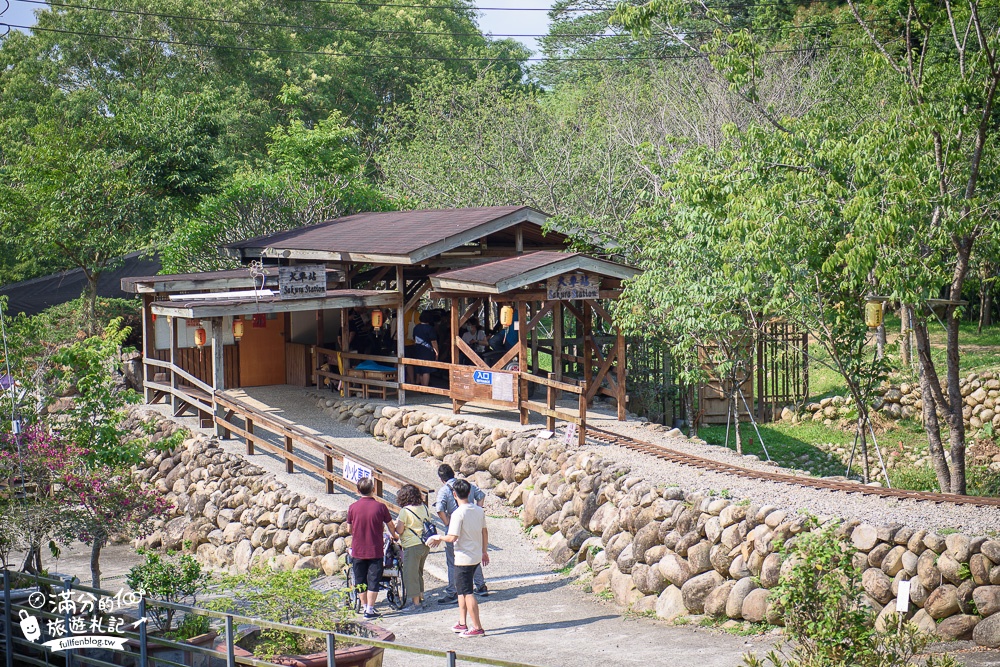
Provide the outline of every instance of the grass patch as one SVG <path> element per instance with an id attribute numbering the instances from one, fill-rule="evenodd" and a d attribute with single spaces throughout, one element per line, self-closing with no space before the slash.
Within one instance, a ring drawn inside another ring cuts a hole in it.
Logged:
<path id="1" fill-rule="evenodd" d="M 784 467 L 803 469 L 822 475 L 843 474 L 843 464 L 835 457 L 827 453 L 812 443 L 823 442 L 849 446 L 853 439 L 852 435 L 840 429 L 809 422 L 796 425 L 779 422 L 757 426 L 771 459 Z M 767 457 L 752 424 L 741 424 L 740 428 L 744 454 L 753 454 L 763 459 Z M 726 441 L 726 425 L 699 427 L 699 436 L 712 445 L 724 446 Z M 729 447 L 735 449 L 735 427 L 730 427 Z"/>

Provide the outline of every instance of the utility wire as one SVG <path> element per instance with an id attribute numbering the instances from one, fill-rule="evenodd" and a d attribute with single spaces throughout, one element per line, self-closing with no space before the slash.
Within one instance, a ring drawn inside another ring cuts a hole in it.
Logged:
<path id="1" fill-rule="evenodd" d="M 365 58 L 387 60 L 402 60 L 406 61 L 421 60 L 441 61 L 498 62 L 514 63 L 523 62 L 558 62 L 633 61 L 686 60 L 705 58 L 704 54 L 691 53 L 654 56 L 586 57 L 535 57 L 523 59 L 500 58 L 496 57 L 409 55 L 388 55 L 364 53 L 353 53 L 229 45 L 213 43 L 205 43 L 150 37 L 140 37 L 119 35 L 22 25 L 0 22 L 0 26 L 19 29 L 125 41 L 176 46 L 186 46 L 247 52 L 274 53 L 298 55 L 312 55 L 347 58 Z M 848 45 L 831 45 L 821 47 L 771 50 L 763 53 L 767 55 L 797 53 L 808 53 L 853 48 Z"/>
<path id="2" fill-rule="evenodd" d="M 327 32 L 344 32 L 358 34 L 411 35 L 422 35 L 464 37 L 487 36 L 480 32 L 464 32 L 370 29 L 280 23 L 207 17 L 98 6 L 83 4 L 76 4 L 46 0 L 13 0 L 18 3 L 41 5 L 57 8 L 73 9 L 148 17 L 243 26 L 251 26 Z M 565 39 L 602 38 L 620 38 L 635 39 L 631 33 L 557 33 L 540 34 L 516 33 L 506 34 L 491 34 L 490 37 L 507 38 L 536 38 L 553 37 Z M 857 25 L 856 20 L 813 25 L 795 25 L 783 27 L 765 28 L 752 31 L 759 33 L 770 33 L 795 30 L 823 29 L 847 25 Z M 671 37 L 677 33 L 672 31 L 653 32 L 650 37 Z M 679 31 L 686 35 L 712 35 L 713 31 L 691 31 Z M 892 21 L 896 19 L 881 19 L 876 22 Z"/>

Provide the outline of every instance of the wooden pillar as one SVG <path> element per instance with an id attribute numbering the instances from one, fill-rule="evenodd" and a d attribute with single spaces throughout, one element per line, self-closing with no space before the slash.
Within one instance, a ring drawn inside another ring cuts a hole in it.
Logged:
<path id="1" fill-rule="evenodd" d="M 526 338 L 527 328 L 527 310 L 525 301 L 516 301 L 517 315 L 518 351 L 518 365 L 519 373 L 516 379 L 519 385 L 518 398 L 518 405 L 520 412 L 520 423 L 526 426 L 529 422 L 529 413 L 527 408 L 523 407 L 523 403 L 527 400 L 526 391 L 526 382 L 522 382 L 520 378 L 520 374 L 528 372 L 527 365 L 527 342 Z"/>
<path id="2" fill-rule="evenodd" d="M 563 341 L 564 337 L 563 330 L 563 307 L 562 302 L 557 300 L 553 306 L 553 325 L 552 366 L 553 379 L 562 381 L 563 373 Z M 560 395 L 557 389 L 556 398 Z"/>
<path id="3" fill-rule="evenodd" d="M 323 378 L 318 372 L 324 361 L 324 357 L 319 350 L 325 346 L 325 336 L 324 313 L 323 309 L 316 309 L 316 353 L 313 358 L 313 363 L 316 381 L 317 390 L 322 389 Z"/>
<path id="4" fill-rule="evenodd" d="M 248 416 L 246 419 L 246 430 L 248 434 L 246 438 L 246 451 L 248 455 L 252 455 L 255 453 L 254 446 L 254 442 L 252 437 L 254 432 L 254 424 L 252 419 Z"/>
<path id="5" fill-rule="evenodd" d="M 626 343 L 625 338 L 622 332 L 618 329 L 617 333 L 615 350 L 616 358 L 616 378 L 618 389 L 616 398 L 617 402 L 617 419 L 624 422 L 626 418 L 627 397 L 626 380 Z"/>
<path id="6" fill-rule="evenodd" d="M 524 250 L 523 239 L 523 228 L 522 224 L 517 224 L 514 229 L 515 237 L 515 250 L 516 254 L 523 254 Z"/>
<path id="7" fill-rule="evenodd" d="M 224 345 L 222 317 L 211 318 L 212 342 L 212 380 L 213 393 L 219 393 L 225 390 Z M 213 406 L 217 417 L 224 417 L 222 406 L 216 402 L 213 394 Z M 225 430 L 221 424 L 216 423 L 216 432 L 218 437 L 223 438 Z"/>
<path id="8" fill-rule="evenodd" d="M 592 339 L 593 334 L 592 327 L 592 310 L 589 301 L 582 299 L 580 308 L 583 316 L 581 340 L 583 361 L 583 381 L 589 385 L 591 383 L 593 374 L 592 361 L 592 351 L 589 343 Z"/>
<path id="9" fill-rule="evenodd" d="M 155 348 L 155 328 L 152 319 L 151 308 L 152 296 L 147 294 L 143 294 L 142 321 L 143 353 L 142 363 L 143 393 L 147 403 L 151 402 L 154 394 L 153 390 L 146 386 L 146 382 L 151 380 L 150 371 L 151 367 L 146 366 L 146 359 L 153 357 Z"/>
<path id="10" fill-rule="evenodd" d="M 531 357 L 532 361 L 531 365 L 532 373 L 538 376 L 539 372 L 539 338 L 538 334 L 539 328 L 536 324 L 529 333 L 531 337 Z M 539 304 L 536 310 L 533 306 L 533 314 L 540 312 L 542 307 L 544 307 L 544 302 L 536 302 Z"/>
<path id="11" fill-rule="evenodd" d="M 549 411 L 554 411 L 556 406 L 556 389 L 550 386 L 546 386 L 546 405 Z M 556 425 L 555 417 L 550 414 L 546 416 L 546 428 L 551 431 L 555 431 Z M 548 373 L 548 379 L 553 380 L 555 379 L 555 373 Z"/>
<path id="12" fill-rule="evenodd" d="M 580 386 L 581 390 L 579 397 L 579 412 L 580 422 L 577 435 L 578 445 L 583 446 L 586 440 L 586 419 L 588 407 L 588 403 L 586 397 L 588 389 L 588 382 L 582 382 Z"/>
<path id="13" fill-rule="evenodd" d="M 398 403 L 400 406 L 405 405 L 405 390 L 401 387 L 406 380 L 406 368 L 403 362 L 405 354 L 405 337 L 406 333 L 405 318 L 405 287 L 404 270 L 402 266 L 396 267 L 396 282 L 400 300 L 400 304 L 397 308 L 396 323 L 397 351 L 397 370 L 398 382 L 400 385 L 398 392 Z"/>
<path id="14" fill-rule="evenodd" d="M 450 359 L 452 364 L 457 364 L 459 357 L 459 350 L 456 342 L 459 336 L 460 300 L 454 297 L 450 299 L 450 341 Z M 452 399 L 452 405 L 453 413 L 458 414 L 461 406 L 451 393 L 452 383 L 449 377 L 449 393 Z"/>
<path id="15" fill-rule="evenodd" d="M 169 317 L 168 329 L 170 352 L 169 360 L 172 367 L 169 380 L 171 386 L 174 390 L 178 389 L 179 382 L 176 374 L 173 369 L 177 367 L 178 346 L 177 325 L 177 318 Z M 175 394 L 171 394 L 170 399 L 170 403 L 173 415 L 178 416 L 183 412 L 184 404 L 179 400 Z"/>

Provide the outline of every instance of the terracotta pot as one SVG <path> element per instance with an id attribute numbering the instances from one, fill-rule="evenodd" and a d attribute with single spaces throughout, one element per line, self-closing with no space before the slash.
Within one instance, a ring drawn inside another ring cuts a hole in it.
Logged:
<path id="1" fill-rule="evenodd" d="M 350 647 L 336 648 L 335 653 L 337 667 L 381 667 L 383 662 L 384 649 L 365 645 L 356 645 Z M 327 663 L 328 652 L 325 651 L 306 655 L 291 655 L 281 656 L 271 659 L 272 663 L 294 667 L 325 667 Z M 366 623 L 355 623 L 374 635 L 375 640 L 389 642 L 394 641 L 395 637 L 392 632 L 381 627 Z M 252 653 L 236 645 L 234 649 L 235 655 L 241 657 L 254 657 Z M 225 653 L 226 649 L 225 639 L 215 641 L 215 650 Z M 244 637 L 260 632 L 260 628 L 254 628 L 245 633 Z"/>

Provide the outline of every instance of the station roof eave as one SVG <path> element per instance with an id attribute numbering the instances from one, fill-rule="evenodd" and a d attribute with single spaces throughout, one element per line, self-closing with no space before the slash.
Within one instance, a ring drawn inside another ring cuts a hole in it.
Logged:
<path id="1" fill-rule="evenodd" d="M 574 271 L 581 271 L 609 278 L 625 280 L 638 276 L 642 271 L 631 266 L 579 253 L 569 253 L 550 251 L 539 251 L 482 264 L 443 272 L 431 276 L 431 282 L 435 292 L 447 293 L 503 294 L 545 281 L 550 278 Z"/>
<path id="2" fill-rule="evenodd" d="M 236 269 L 180 274 L 169 274 L 127 277 L 121 280 L 121 290 L 128 293 L 167 293 L 197 291 L 246 289 L 260 289 L 278 286 L 278 267 L 263 267 L 255 277 L 247 267 Z M 327 268 L 327 283 L 343 280 L 344 272 L 340 270 Z"/>
<path id="3" fill-rule="evenodd" d="M 527 206 L 489 207 L 360 213 L 309 226 L 223 245 L 220 249 L 223 253 L 243 260 L 264 257 L 306 260 L 369 263 L 387 265 L 416 265 L 448 252 L 457 250 L 481 238 L 526 222 L 538 227 L 529 233 L 552 238 L 557 243 L 564 243 L 567 237 L 555 230 L 545 235 L 541 229 L 550 216 Z"/>
<path id="4" fill-rule="evenodd" d="M 326 296 L 309 298 L 282 299 L 276 294 L 264 295 L 257 298 L 244 296 L 236 298 L 225 298 L 224 293 L 220 293 L 220 298 L 214 299 L 155 301 L 150 304 L 150 309 L 153 314 L 188 319 L 196 319 L 231 316 L 308 311 L 357 307 L 369 308 L 384 307 L 398 307 L 401 303 L 401 297 L 398 292 L 349 289 L 327 290 Z"/>

